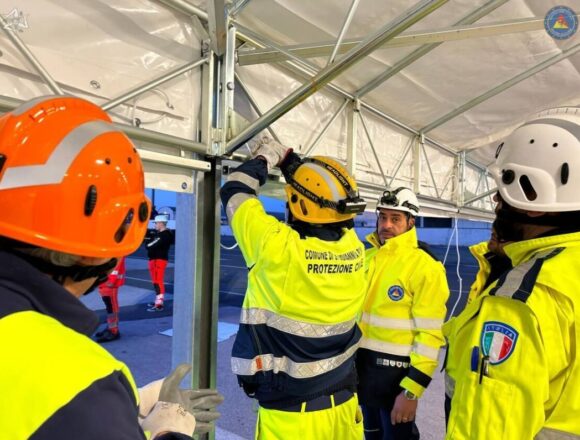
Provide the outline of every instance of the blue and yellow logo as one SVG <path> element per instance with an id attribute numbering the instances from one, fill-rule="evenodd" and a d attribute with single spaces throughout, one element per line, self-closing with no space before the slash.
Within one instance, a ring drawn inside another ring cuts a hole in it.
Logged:
<path id="1" fill-rule="evenodd" d="M 401 300 L 404 296 L 404 290 L 401 286 L 396 285 L 392 286 L 388 289 L 388 296 L 391 300 L 396 301 L 397 301 Z"/>
<path id="2" fill-rule="evenodd" d="M 545 17 L 544 26 L 548 34 L 553 38 L 561 40 L 569 38 L 576 33 L 578 26 L 578 18 L 575 12 L 571 8 L 564 6 L 556 6 L 548 11 Z"/>

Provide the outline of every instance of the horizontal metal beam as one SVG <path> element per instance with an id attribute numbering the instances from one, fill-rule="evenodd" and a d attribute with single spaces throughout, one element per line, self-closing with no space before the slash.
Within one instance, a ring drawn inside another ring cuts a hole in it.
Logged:
<path id="1" fill-rule="evenodd" d="M 181 75 L 207 62 L 207 57 L 199 60 L 193 61 L 175 69 L 155 79 L 133 89 L 128 92 L 101 105 L 101 109 L 107 111 L 139 95 L 156 87 Z"/>
<path id="2" fill-rule="evenodd" d="M 354 48 L 333 64 L 324 68 L 313 77 L 311 81 L 300 86 L 278 104 L 266 112 L 263 117 L 254 122 L 228 143 L 226 153 L 230 154 L 248 140 L 296 106 L 344 71 L 372 52 L 385 41 L 393 37 L 445 4 L 449 0 L 423 0 L 368 37 L 358 46 Z"/>
<path id="3" fill-rule="evenodd" d="M 113 124 L 125 133 L 129 137 L 134 140 L 144 141 L 160 145 L 175 147 L 185 150 L 201 154 L 207 154 L 208 147 L 205 145 L 191 140 L 170 135 L 123 124 Z"/>
<path id="4" fill-rule="evenodd" d="M 174 9 L 187 15 L 194 15 L 203 20 L 207 22 L 209 16 L 207 12 L 188 2 L 184 0 L 156 0 L 159 2 Z"/>
<path id="5" fill-rule="evenodd" d="M 438 42 L 423 45 L 387 69 L 371 81 L 358 90 L 355 95 L 360 98 L 362 97 L 414 62 L 444 43 Z M 461 18 L 458 22 L 454 23 L 454 26 L 470 25 L 476 22 L 480 19 L 507 2 L 509 0 L 492 0 Z"/>
<path id="6" fill-rule="evenodd" d="M 423 133 L 427 133 L 440 126 L 450 120 L 474 107 L 508 89 L 541 71 L 563 60 L 580 51 L 580 44 L 576 44 L 558 54 L 515 76 L 509 80 L 471 100 L 429 124 L 420 130 Z"/>
<path id="7" fill-rule="evenodd" d="M 473 197 L 469 199 L 464 202 L 464 205 L 468 205 L 484 198 L 490 195 L 494 194 L 498 191 L 497 187 L 487 191 L 483 193 Z"/>
<path id="8" fill-rule="evenodd" d="M 181 157 L 138 148 L 137 150 L 142 160 L 148 162 L 181 167 L 198 171 L 207 172 L 211 170 L 211 163 L 204 161 Z"/>
<path id="9" fill-rule="evenodd" d="M 450 41 L 497 36 L 508 34 L 544 30 L 544 18 L 535 17 L 485 24 L 459 25 L 446 28 L 412 32 L 397 36 L 381 46 L 382 49 L 398 47 L 413 46 Z M 288 56 L 271 49 L 263 49 L 259 50 L 238 50 L 238 61 L 240 65 L 245 65 L 282 62 L 288 60 Z M 303 58 L 325 57 L 332 53 L 335 43 L 334 41 L 298 45 L 285 46 L 284 49 L 297 56 Z M 337 54 L 345 53 L 361 43 L 361 39 L 348 39 L 343 42 L 338 49 Z"/>

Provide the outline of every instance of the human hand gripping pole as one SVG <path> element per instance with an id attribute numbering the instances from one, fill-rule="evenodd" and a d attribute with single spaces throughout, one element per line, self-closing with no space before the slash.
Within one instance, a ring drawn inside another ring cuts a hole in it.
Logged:
<path id="1" fill-rule="evenodd" d="M 140 419 L 142 428 L 151 432 L 152 438 L 159 434 L 170 431 L 183 433 L 190 436 L 192 432 L 196 434 L 209 432 L 213 426 L 209 423 L 220 417 L 220 413 L 215 411 L 215 407 L 224 401 L 224 397 L 215 390 L 203 389 L 196 390 L 179 388 L 181 382 L 191 369 L 190 365 L 180 364 L 170 375 L 163 379 L 152 382 L 139 390 L 140 398 Z M 177 425 L 170 426 L 172 422 L 183 422 L 184 431 Z M 159 421 L 157 415 L 161 416 Z"/>
<path id="2" fill-rule="evenodd" d="M 293 151 L 292 148 L 284 146 L 266 135 L 260 135 L 248 141 L 248 145 L 252 153 L 252 158 L 262 157 L 266 160 L 269 172 L 273 168 L 281 164 L 289 153 Z"/>

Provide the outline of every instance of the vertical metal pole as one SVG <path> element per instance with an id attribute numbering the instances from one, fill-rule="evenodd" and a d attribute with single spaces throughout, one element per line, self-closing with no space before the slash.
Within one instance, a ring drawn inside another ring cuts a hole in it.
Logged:
<path id="1" fill-rule="evenodd" d="M 375 159 L 379 169 L 381 175 L 385 184 L 386 187 L 387 184 L 387 178 L 383 169 L 379 158 L 373 143 L 365 120 L 363 117 L 362 112 L 359 111 L 359 113 L 360 119 L 368 141 Z"/>
<path id="2" fill-rule="evenodd" d="M 420 194 L 421 177 L 422 170 L 421 157 L 421 143 L 422 135 L 415 137 L 413 145 L 412 155 L 413 173 L 413 190 L 416 194 Z"/>
<path id="3" fill-rule="evenodd" d="M 220 90 L 220 98 L 219 127 L 221 130 L 221 134 L 218 155 L 224 153 L 227 140 L 231 138 L 230 127 L 230 121 L 232 117 L 233 110 L 235 83 L 234 69 L 235 59 L 235 48 L 236 28 L 232 26 L 227 30 L 226 51 L 223 56 L 220 81 L 221 85 Z"/>
<path id="4" fill-rule="evenodd" d="M 461 151 L 458 156 L 457 163 L 458 168 L 457 175 L 457 186 L 456 201 L 457 207 L 461 208 L 464 204 L 465 184 L 465 176 L 466 172 L 465 168 L 466 162 L 466 155 L 465 151 Z"/>
<path id="5" fill-rule="evenodd" d="M 348 111 L 347 140 L 347 162 L 346 167 L 350 175 L 355 179 L 356 165 L 356 156 L 358 132 L 358 113 L 360 112 L 359 101 L 353 101 Z"/>

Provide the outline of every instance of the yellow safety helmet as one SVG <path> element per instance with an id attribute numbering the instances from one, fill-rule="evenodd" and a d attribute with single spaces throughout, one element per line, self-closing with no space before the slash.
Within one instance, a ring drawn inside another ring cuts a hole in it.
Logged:
<path id="1" fill-rule="evenodd" d="M 291 175 L 285 188 L 291 213 L 297 219 L 305 222 L 321 224 L 336 223 L 348 220 L 363 212 L 366 205 L 365 201 L 359 196 L 356 182 L 342 165 L 329 157 L 319 156 L 304 158 L 301 163 Z"/>

